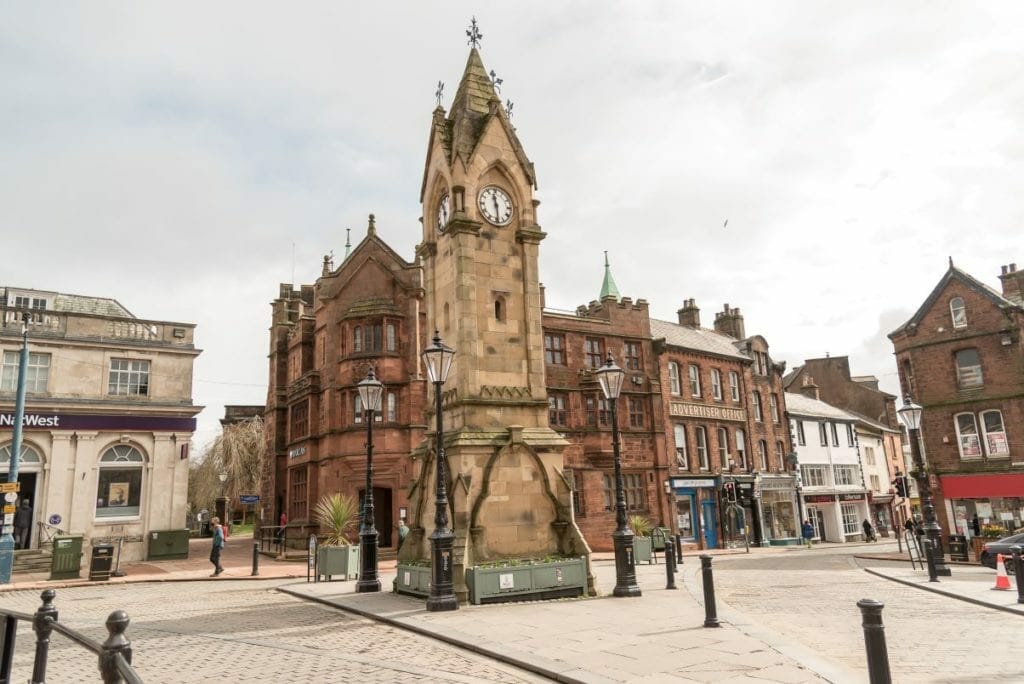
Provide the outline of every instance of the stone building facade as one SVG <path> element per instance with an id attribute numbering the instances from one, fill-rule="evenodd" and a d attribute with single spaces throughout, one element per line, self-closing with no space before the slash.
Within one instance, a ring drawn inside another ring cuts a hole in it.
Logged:
<path id="1" fill-rule="evenodd" d="M 145 559 L 149 532 L 186 527 L 189 446 L 200 407 L 192 403 L 192 364 L 201 351 L 194 347 L 194 324 L 138 318 L 113 299 L 20 288 L 0 288 L 0 355 L 3 359 L 0 386 L 0 477 L 6 480 L 12 453 L 12 433 L 23 315 L 28 310 L 29 354 L 23 439 L 19 473 L 20 497 L 30 501 L 34 512 L 30 547 L 59 532 L 84 536 L 85 559 L 91 544 L 108 541 L 122 543 L 121 560 Z"/>
<path id="2" fill-rule="evenodd" d="M 1001 267 L 1001 293 L 954 266 L 951 260 L 946 272 L 910 320 L 889 335 L 895 349 L 902 391 L 923 407 L 921 434 L 926 466 L 936 500 L 936 510 L 944 534 L 971 534 L 969 521 L 977 514 L 981 522 L 1010 530 L 1024 525 L 1024 345 L 1024 272 L 1012 264 Z"/>

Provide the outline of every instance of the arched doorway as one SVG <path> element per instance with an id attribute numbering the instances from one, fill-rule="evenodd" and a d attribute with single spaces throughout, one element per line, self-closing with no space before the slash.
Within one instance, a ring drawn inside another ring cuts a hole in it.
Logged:
<path id="1" fill-rule="evenodd" d="M 20 508 L 23 501 L 28 501 L 32 511 L 26 539 L 21 544 L 19 548 L 32 548 L 36 543 L 36 522 L 40 519 L 39 496 L 38 488 L 41 479 L 39 475 L 42 470 L 43 462 L 39 451 L 33 446 L 23 442 L 19 460 L 18 475 L 19 491 L 15 502 L 16 508 Z M 0 447 L 0 480 L 7 482 L 13 448 L 13 443 L 8 443 Z"/>

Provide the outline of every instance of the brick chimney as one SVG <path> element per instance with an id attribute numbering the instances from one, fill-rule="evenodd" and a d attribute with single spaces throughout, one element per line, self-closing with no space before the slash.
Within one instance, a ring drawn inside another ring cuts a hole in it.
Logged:
<path id="1" fill-rule="evenodd" d="M 714 329 L 718 332 L 730 336 L 736 339 L 746 339 L 745 331 L 744 320 L 738 308 L 730 308 L 727 302 L 722 311 L 715 314 Z"/>
<path id="2" fill-rule="evenodd" d="M 803 395 L 816 400 L 820 400 L 819 388 L 815 383 L 813 378 L 810 374 L 805 374 L 802 379 L 802 384 L 800 391 Z"/>
<path id="3" fill-rule="evenodd" d="M 1003 296 L 1008 300 L 1019 305 L 1024 305 L 1024 270 L 1018 270 L 1015 263 L 1002 266 L 1000 278 L 1002 285 Z"/>
<path id="4" fill-rule="evenodd" d="M 680 325 L 695 328 L 700 328 L 700 309 L 695 305 L 695 300 L 691 298 L 684 301 L 683 307 L 677 311 L 678 319 Z"/>

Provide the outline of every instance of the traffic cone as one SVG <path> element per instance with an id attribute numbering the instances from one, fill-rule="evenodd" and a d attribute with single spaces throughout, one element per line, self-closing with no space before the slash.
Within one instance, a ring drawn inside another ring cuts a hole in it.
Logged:
<path id="1" fill-rule="evenodd" d="M 1003 555 L 1001 554 L 997 554 L 997 573 L 995 586 L 992 588 L 995 590 L 1010 590 L 1011 588 L 1009 580 L 1006 571 Z"/>

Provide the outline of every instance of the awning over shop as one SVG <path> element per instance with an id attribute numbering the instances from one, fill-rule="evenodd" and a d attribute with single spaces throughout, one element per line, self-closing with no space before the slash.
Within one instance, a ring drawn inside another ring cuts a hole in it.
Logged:
<path id="1" fill-rule="evenodd" d="M 1024 473 L 1012 474 L 989 474 L 942 476 L 940 478 L 943 496 L 947 499 L 967 499 L 997 497 L 1024 497 Z"/>

